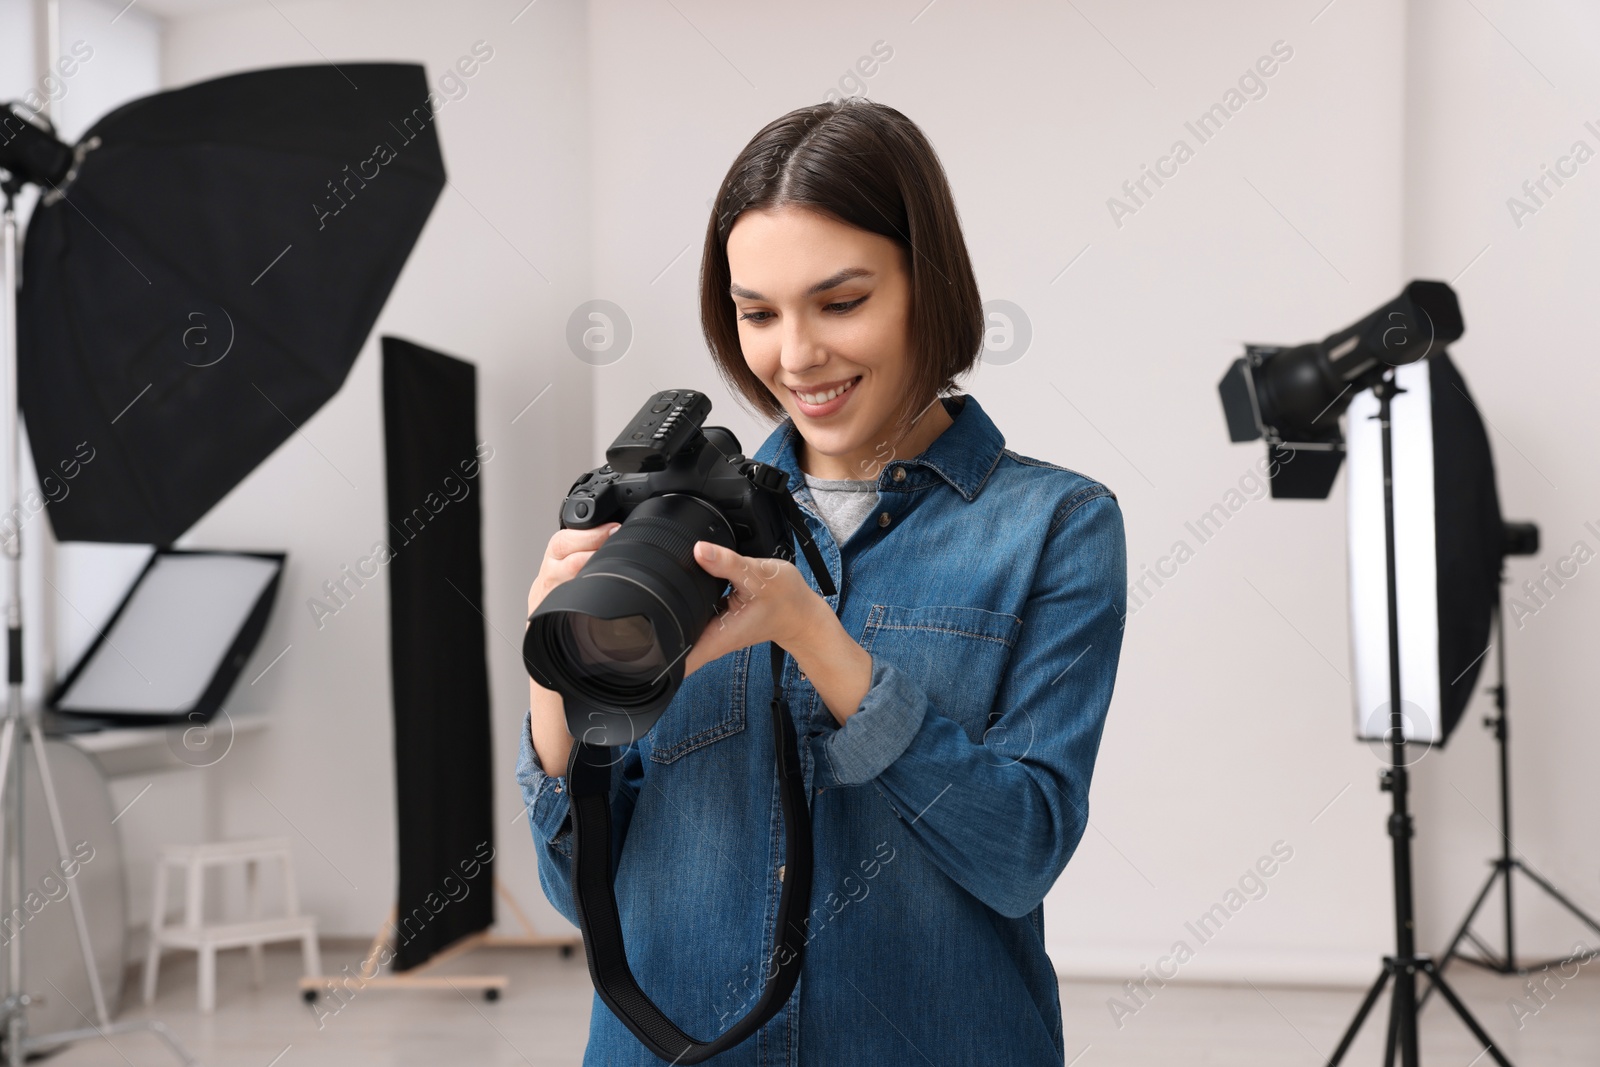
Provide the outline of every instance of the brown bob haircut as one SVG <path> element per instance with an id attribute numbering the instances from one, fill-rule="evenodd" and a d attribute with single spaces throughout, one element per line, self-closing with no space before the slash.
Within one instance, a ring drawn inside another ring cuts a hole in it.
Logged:
<path id="1" fill-rule="evenodd" d="M 705 238 L 700 279 L 701 327 L 719 372 L 732 389 L 760 413 L 781 421 L 786 410 L 745 362 L 740 344 L 727 250 L 728 234 L 743 212 L 792 205 L 818 211 L 848 225 L 891 239 L 901 247 L 910 279 L 909 352 L 913 363 L 910 384 L 896 420 L 902 429 L 976 363 L 981 351 L 984 323 L 981 301 L 946 175 L 929 141 L 912 121 L 892 107 L 857 97 L 793 110 L 760 130 L 734 160 L 719 190 Z"/>

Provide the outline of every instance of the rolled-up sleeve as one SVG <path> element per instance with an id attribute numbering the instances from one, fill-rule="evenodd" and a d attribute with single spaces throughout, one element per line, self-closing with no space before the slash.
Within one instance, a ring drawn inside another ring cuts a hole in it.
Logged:
<path id="1" fill-rule="evenodd" d="M 579 926 L 572 890 L 573 843 L 566 775 L 550 776 L 542 769 L 531 740 L 531 710 L 525 713 L 516 772 L 536 850 L 540 881 L 549 902 L 569 921 Z M 643 773 L 637 744 L 626 747 L 613 767 L 610 798 L 612 814 L 612 870 L 616 869 Z"/>
<path id="2" fill-rule="evenodd" d="M 817 737 L 815 753 L 822 783 L 826 786 L 843 786 L 863 784 L 875 778 L 900 757 L 920 729 L 927 711 L 927 701 L 904 674 L 880 657 L 873 656 L 869 690 L 856 710 L 838 730 Z"/>
<path id="3" fill-rule="evenodd" d="M 916 678 L 874 655 L 870 687 L 858 711 L 838 730 L 813 740 L 819 782 L 825 786 L 873 785 L 891 804 L 937 867 L 979 899 L 1004 915 L 1020 918 L 1039 906 L 1075 850 L 1087 826 L 1089 785 L 1112 693 L 1120 653 L 1126 597 L 1126 558 L 1122 515 L 1114 495 L 1099 486 L 1064 503 L 1048 531 L 1025 606 L 1018 639 L 996 693 L 991 730 L 975 743 L 959 723 L 938 712 Z M 1006 738 L 1031 738 L 1020 756 L 1008 747 Z"/>

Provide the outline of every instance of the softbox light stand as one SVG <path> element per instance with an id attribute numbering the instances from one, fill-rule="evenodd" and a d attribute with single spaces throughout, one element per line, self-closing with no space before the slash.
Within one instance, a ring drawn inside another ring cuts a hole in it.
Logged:
<path id="1" fill-rule="evenodd" d="M 1417 974 L 1425 975 L 1499 1067 L 1512 1066 L 1446 981 L 1430 956 L 1416 952 L 1411 847 L 1413 819 L 1409 809 L 1409 785 L 1402 703 L 1394 508 L 1391 400 L 1400 391 L 1391 367 L 1371 389 L 1379 402 L 1378 422 L 1381 430 L 1386 570 L 1389 674 L 1390 764 L 1382 773 L 1380 788 L 1389 792 L 1393 803 L 1387 829 L 1392 842 L 1396 954 L 1384 957 L 1383 966 L 1327 1065 L 1339 1065 L 1385 987 L 1393 981 L 1385 1061 L 1386 1067 L 1394 1065 L 1397 1048 L 1402 1067 L 1420 1067 Z"/>
<path id="2" fill-rule="evenodd" d="M 1503 595 L 1495 613 L 1495 639 L 1497 646 L 1497 684 L 1488 689 L 1495 697 L 1495 713 L 1485 718 L 1484 725 L 1493 732 L 1498 747 L 1501 855 L 1490 861 L 1492 870 L 1436 966 L 1441 972 L 1455 958 L 1502 975 L 1520 975 L 1563 961 L 1549 960 L 1535 962 L 1519 961 L 1516 950 L 1513 890 L 1513 873 L 1520 872 L 1564 908 L 1600 936 L 1600 923 L 1514 854 L 1510 808 L 1508 737 L 1508 703 L 1505 656 L 1504 601 Z M 1471 926 L 1496 883 L 1503 883 L 1504 953 L 1499 955 L 1472 931 Z M 1462 941 L 1470 941 L 1481 955 L 1473 956 L 1461 951 Z M 1425 994 L 1419 1002 L 1419 1007 L 1428 1000 Z M 1506 577 L 1502 569 L 1502 588 Z"/>
<path id="3" fill-rule="evenodd" d="M 23 693 L 23 664 L 21 523 L 3 543 L 7 583 L 5 613 L 8 647 L 7 696 L 3 723 L 0 727 L 0 797 L 4 798 L 5 815 L 0 857 L 5 915 L 23 907 L 24 894 L 22 805 L 26 790 L 23 745 L 32 745 L 60 862 L 65 865 L 71 857 L 36 709 L 28 706 Z M 26 1012 L 35 995 L 27 989 L 23 963 L 22 930 L 8 940 L 5 971 L 5 998 L 0 1004 L 0 1030 L 4 1035 L 6 1067 L 22 1067 L 30 1053 L 115 1034 L 146 1032 L 156 1035 L 185 1065 L 197 1063 L 163 1024 L 157 1021 L 111 1022 L 90 940 L 80 893 L 73 886 L 68 893 L 77 939 L 91 989 L 95 1020 L 82 1029 L 30 1036 Z M 6 516 L 21 515 L 21 442 L 17 384 L 17 263 L 18 235 L 14 199 L 19 183 L 10 179 L 4 184 L 3 241 L 3 322 L 0 326 L 0 379 L 6 391 L 0 409 L 0 438 L 6 449 Z"/>
<path id="4" fill-rule="evenodd" d="M 9 107 L 0 111 L 0 169 L 5 176 L 4 439 L 10 446 L 8 500 L 20 515 L 20 415 L 24 410 L 41 483 L 55 461 L 89 438 L 99 456 L 70 493 L 48 501 L 56 539 L 170 545 L 223 498 L 337 392 L 347 376 L 445 184 L 432 91 L 419 63 L 363 63 L 249 70 L 127 102 L 102 118 L 73 146 Z M 9 701 L 0 747 L 15 792 L 24 733 L 33 736 L 47 795 L 52 793 L 35 712 L 25 707 L 21 689 L 20 535 L 8 542 Z M 1 1017 L 8 1064 L 20 1065 L 30 1050 L 112 1032 L 102 995 L 95 996 L 99 1026 L 47 1039 L 27 1037 L 21 955 L 13 938 Z M 12 197 L 27 182 L 43 192 L 29 222 L 24 290 L 18 291 L 17 233 Z M 7 907 L 17 905 L 21 888 L 18 794 L 5 836 Z M 163 1036 L 184 1062 L 192 1062 L 158 1024 L 141 1024 Z M 78 936 L 89 956 L 83 920 L 77 915 Z M 205 347 L 214 328 L 220 353 Z"/>

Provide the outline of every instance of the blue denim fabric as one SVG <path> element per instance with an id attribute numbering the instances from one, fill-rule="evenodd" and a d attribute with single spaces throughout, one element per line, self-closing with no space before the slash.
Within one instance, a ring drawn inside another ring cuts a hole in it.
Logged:
<path id="1" fill-rule="evenodd" d="M 798 730 L 815 835 L 815 881 L 804 968 L 793 998 L 758 1034 L 707 1063 L 796 1067 L 920 1064 L 1035 1067 L 1065 1062 L 1057 980 L 1044 943 L 1042 899 L 1064 869 L 1086 828 L 1089 786 L 1120 654 L 1126 575 L 1123 522 L 1114 493 L 1083 474 L 1014 453 L 971 394 L 942 400 L 956 421 L 916 458 L 891 457 L 881 471 L 879 507 L 840 545 L 816 515 L 795 458 L 793 422 L 781 422 L 754 456 L 785 470 L 839 594 L 828 598 L 846 629 L 872 656 L 871 688 L 841 729 L 790 658 L 782 681 Z M 622 751 L 613 773 L 615 887 L 631 965 L 643 990 L 681 1027 L 703 1041 L 717 1035 L 755 1004 L 770 949 L 780 886 L 783 832 L 774 778 L 768 652 L 765 644 L 728 654 L 692 673 L 646 738 Z M 571 835 L 564 781 L 541 770 L 525 722 L 517 774 L 528 807 L 542 885 L 555 908 L 576 924 L 571 888 Z M 662 1064 L 594 997 L 585 1066 Z"/>

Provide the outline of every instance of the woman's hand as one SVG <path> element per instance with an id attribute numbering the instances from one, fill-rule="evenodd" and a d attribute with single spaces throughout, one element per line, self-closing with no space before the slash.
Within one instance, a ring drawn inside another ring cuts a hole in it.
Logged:
<path id="1" fill-rule="evenodd" d="M 790 651 L 820 624 L 838 621 L 824 599 L 810 587 L 793 563 L 781 559 L 748 557 L 706 541 L 697 541 L 694 546 L 695 560 L 708 574 L 729 580 L 733 587 L 685 659 L 685 676 L 706 663 L 744 647 L 771 641 Z"/>
<path id="2" fill-rule="evenodd" d="M 685 677 L 700 666 L 733 651 L 770 640 L 788 651 L 840 725 L 854 713 L 871 684 L 871 656 L 849 635 L 826 600 L 809 586 L 793 563 L 776 559 L 747 557 L 702 540 L 694 545 L 695 559 L 708 574 L 727 579 L 734 588 L 685 657 Z"/>

